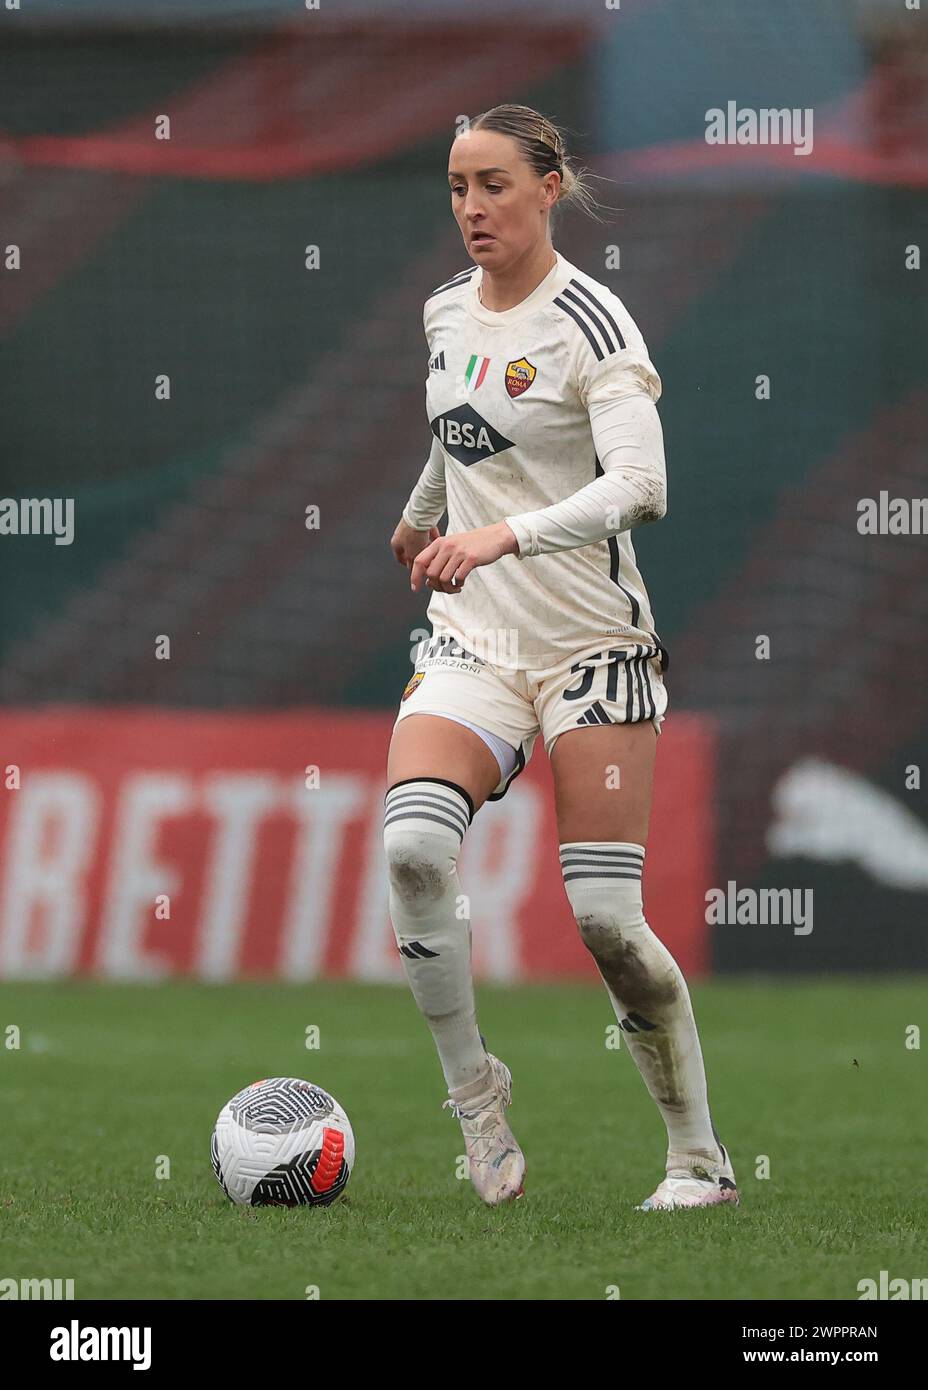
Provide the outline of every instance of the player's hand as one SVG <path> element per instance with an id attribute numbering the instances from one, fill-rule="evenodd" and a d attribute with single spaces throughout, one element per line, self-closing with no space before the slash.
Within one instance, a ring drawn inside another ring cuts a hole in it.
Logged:
<path id="1" fill-rule="evenodd" d="M 440 533 L 437 527 L 432 527 L 427 531 L 415 529 L 409 526 L 401 519 L 394 532 L 390 543 L 392 551 L 398 563 L 410 569 L 416 556 L 431 542 L 439 538 Z"/>
<path id="2" fill-rule="evenodd" d="M 515 535 L 505 521 L 472 531 L 443 536 L 432 540 L 415 558 L 411 568 L 411 589 L 416 592 L 424 581 L 426 586 L 436 591 L 451 594 L 460 593 L 469 573 L 475 568 L 491 564 L 506 554 L 518 554 L 518 544 Z"/>

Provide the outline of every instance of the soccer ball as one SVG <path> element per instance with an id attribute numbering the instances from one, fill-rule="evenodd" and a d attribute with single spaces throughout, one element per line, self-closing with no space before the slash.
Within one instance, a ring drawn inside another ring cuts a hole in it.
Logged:
<path id="1" fill-rule="evenodd" d="M 211 1137 L 211 1160 L 214 1174 L 227 1195 L 236 1205 L 326 1206 L 343 1194 L 354 1165 L 355 1145 L 351 1123 L 338 1102 L 322 1088 L 302 1079 L 279 1077 L 257 1081 L 236 1094 L 220 1111 Z"/>

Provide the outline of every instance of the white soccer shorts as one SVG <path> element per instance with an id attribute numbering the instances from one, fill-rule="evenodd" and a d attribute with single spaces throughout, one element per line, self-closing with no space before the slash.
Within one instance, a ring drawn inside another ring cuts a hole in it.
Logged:
<path id="1" fill-rule="evenodd" d="M 514 746 L 518 755 L 513 771 L 499 783 L 489 800 L 499 800 L 529 761 L 539 732 L 549 757 L 559 735 L 577 727 L 651 720 L 658 734 L 669 702 L 662 674 L 662 650 L 656 646 L 605 639 L 554 666 L 540 670 L 519 670 L 496 665 L 467 653 L 450 635 L 436 634 L 429 639 L 402 696 L 395 724 L 415 712 L 437 712 L 461 716 Z"/>

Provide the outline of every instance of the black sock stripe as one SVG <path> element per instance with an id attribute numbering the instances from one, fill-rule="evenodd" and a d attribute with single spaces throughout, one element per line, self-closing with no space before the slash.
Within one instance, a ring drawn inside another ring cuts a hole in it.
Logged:
<path id="1" fill-rule="evenodd" d="M 446 809 L 467 821 L 467 810 L 457 799 L 438 791 L 432 792 L 427 792 L 416 789 L 408 789 L 387 797 L 385 806 L 385 810 L 390 810 L 399 805 L 420 804 L 422 803 Z"/>
<path id="2" fill-rule="evenodd" d="M 564 874 L 564 883 L 570 883 L 571 878 L 636 878 L 636 881 L 643 874 L 637 873 L 607 873 L 602 869 L 597 869 L 595 873 L 584 873 L 579 870 L 574 870 L 574 872 Z"/>
<path id="3" fill-rule="evenodd" d="M 405 812 L 401 811 L 386 817 L 384 823 L 385 827 L 401 820 L 430 820 L 445 826 L 455 832 L 463 840 L 463 833 L 459 825 L 431 812 L 418 812 L 410 810 Z"/>
<path id="4" fill-rule="evenodd" d="M 620 850 L 597 852 L 593 850 L 579 849 L 561 849 L 560 854 L 561 862 L 580 857 L 597 862 L 611 863 L 618 861 L 637 863 L 643 863 L 643 856 Z"/>
<path id="5" fill-rule="evenodd" d="M 582 859 L 588 862 L 601 864 L 607 867 L 617 864 L 623 864 L 639 865 L 643 864 L 643 857 L 619 852 L 608 855 L 599 855 L 589 851 L 579 850 L 561 851 L 560 857 L 561 863 L 567 863 Z"/>
<path id="6" fill-rule="evenodd" d="M 581 856 L 572 857 L 561 860 L 561 870 L 581 867 L 607 870 L 620 869 L 636 869 L 640 871 L 643 867 L 642 862 L 630 858 L 611 861 L 603 861 L 593 858 L 588 858 Z"/>
<path id="7" fill-rule="evenodd" d="M 435 797 L 412 793 L 389 800 L 385 809 L 385 814 L 400 809 L 408 809 L 412 807 L 422 806 L 426 809 L 439 810 L 461 822 L 462 831 L 467 829 L 468 823 L 465 811 L 456 803 Z"/>
<path id="8" fill-rule="evenodd" d="M 427 776 L 419 776 L 399 780 L 388 789 L 385 795 L 385 800 L 396 788 L 413 783 L 433 783 L 450 788 L 463 798 L 468 808 L 470 821 L 476 813 L 472 797 L 466 790 L 458 784 L 446 778 Z"/>
<path id="9" fill-rule="evenodd" d="M 591 856 L 598 855 L 608 857 L 619 855 L 633 857 L 643 861 L 645 851 L 631 848 L 618 848 L 603 844 L 591 842 L 589 846 L 585 845 L 581 848 L 577 848 L 574 844 L 568 842 L 558 850 L 562 855 L 581 853 Z"/>

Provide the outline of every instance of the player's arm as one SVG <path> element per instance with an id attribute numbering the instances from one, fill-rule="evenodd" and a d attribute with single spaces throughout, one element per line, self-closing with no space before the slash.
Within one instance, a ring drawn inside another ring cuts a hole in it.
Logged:
<path id="1" fill-rule="evenodd" d="M 437 437 L 433 437 L 431 451 L 421 474 L 403 510 L 402 519 L 413 530 L 427 531 L 438 523 L 445 511 L 446 501 L 445 456 Z"/>
<path id="2" fill-rule="evenodd" d="M 411 569 L 416 556 L 439 535 L 437 524 L 446 510 L 445 456 L 437 437 L 433 436 L 430 453 L 422 472 L 403 510 L 402 516 L 391 539 L 391 548 L 397 561 Z M 432 350 L 432 337 L 430 329 L 430 301 L 426 299 L 423 309 L 423 327 L 430 355 Z"/>
<path id="3" fill-rule="evenodd" d="M 406 535 L 412 539 L 413 546 L 405 548 L 403 563 L 409 564 L 411 589 L 416 592 L 423 584 L 435 591 L 451 594 L 458 593 L 471 570 L 482 565 L 491 564 L 506 554 L 517 554 L 518 546 L 514 533 L 504 521 L 478 530 L 442 537 L 434 526 L 426 539 L 421 531 L 408 531 L 407 521 L 426 522 L 433 518 L 437 520 L 444 506 L 444 465 L 442 461 L 442 501 L 439 507 L 437 478 L 428 478 L 428 464 L 416 489 L 422 487 L 421 508 L 411 507 L 416 491 L 404 511 L 403 518 L 393 538 L 394 553 L 401 559 L 396 542 L 403 542 Z M 432 449 L 444 458 L 443 452 L 436 439 Z"/>
<path id="4" fill-rule="evenodd" d="M 446 509 L 446 488 L 444 454 L 436 437 L 426 464 L 403 510 L 402 516 L 391 538 L 391 549 L 398 563 L 411 568 L 416 556 L 439 535 L 437 524 Z"/>
<path id="5" fill-rule="evenodd" d="M 661 392 L 660 380 L 638 335 L 637 343 L 595 362 L 581 357 L 575 372 L 578 394 L 589 415 L 592 437 L 604 474 L 557 504 L 537 511 L 515 515 L 477 531 L 441 538 L 424 548 L 411 568 L 411 586 L 415 591 L 424 575 L 429 586 L 447 593 L 458 592 L 470 571 L 512 553 L 520 558 L 584 547 L 666 514 L 666 473 L 662 432 L 655 404 Z"/>
<path id="6" fill-rule="evenodd" d="M 588 412 L 595 453 L 604 474 L 560 502 L 543 509 L 504 518 L 518 540 L 518 555 L 521 559 L 590 545 L 665 515 L 667 504 L 666 470 L 662 429 L 656 407 L 661 390 L 660 380 L 641 341 L 598 362 L 584 348 L 578 362 L 576 379 L 579 397 Z"/>
<path id="7" fill-rule="evenodd" d="M 604 474 L 559 503 L 546 508 L 504 518 L 519 542 L 519 559 L 586 546 L 664 516 L 667 508 L 666 473 L 662 430 L 656 406 L 647 394 L 639 394 L 592 404 L 589 409 L 591 433 Z"/>

